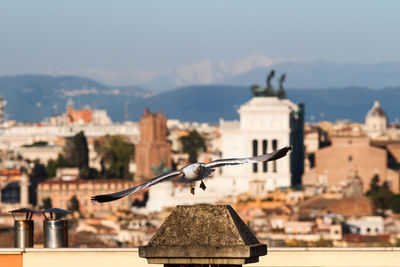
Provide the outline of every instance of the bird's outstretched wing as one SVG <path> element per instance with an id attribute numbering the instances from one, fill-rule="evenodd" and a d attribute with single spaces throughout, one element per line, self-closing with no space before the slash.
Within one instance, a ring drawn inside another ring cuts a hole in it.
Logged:
<path id="1" fill-rule="evenodd" d="M 132 194 L 140 190 L 151 186 L 179 176 L 183 175 L 183 171 L 174 171 L 172 172 L 166 173 L 159 176 L 153 178 L 144 183 L 131 188 L 119 192 L 103 195 L 97 195 L 92 197 L 91 200 L 93 203 L 102 202 L 108 202 L 116 200 Z"/>
<path id="2" fill-rule="evenodd" d="M 204 164 L 205 167 L 212 168 L 220 167 L 230 165 L 235 165 L 247 163 L 252 163 L 276 160 L 283 157 L 290 151 L 292 151 L 292 146 L 287 146 L 281 149 L 280 149 L 268 154 L 253 157 L 245 158 L 236 158 L 220 159 Z"/>

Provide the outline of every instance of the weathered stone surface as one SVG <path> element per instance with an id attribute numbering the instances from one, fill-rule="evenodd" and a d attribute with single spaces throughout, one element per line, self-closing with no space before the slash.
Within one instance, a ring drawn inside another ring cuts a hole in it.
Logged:
<path id="1" fill-rule="evenodd" d="M 139 256 L 147 258 L 150 263 L 169 263 L 174 262 L 185 263 L 183 262 L 192 263 L 242 262 L 242 263 L 258 261 L 258 256 L 267 255 L 267 245 L 260 244 L 256 238 L 236 213 L 230 205 L 195 205 L 193 206 L 177 206 L 166 219 L 157 232 L 149 242 L 147 246 L 139 247 Z"/>

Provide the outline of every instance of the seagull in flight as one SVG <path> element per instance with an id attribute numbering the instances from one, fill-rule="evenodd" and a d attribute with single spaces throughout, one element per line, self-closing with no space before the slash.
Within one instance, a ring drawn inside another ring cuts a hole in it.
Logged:
<path id="1" fill-rule="evenodd" d="M 293 150 L 292 146 L 287 146 L 271 153 L 253 157 L 243 158 L 236 158 L 220 159 L 207 163 L 195 163 L 184 166 L 179 170 L 168 172 L 153 178 L 144 183 L 123 191 L 109 194 L 93 196 L 91 199 L 93 203 L 102 202 L 109 202 L 131 195 L 139 190 L 170 180 L 174 178 L 179 178 L 177 182 L 189 184 L 191 185 L 190 191 L 194 196 L 194 190 L 193 183 L 196 181 L 201 181 L 200 188 L 205 191 L 206 187 L 203 180 L 216 170 L 214 168 L 232 165 L 237 165 L 247 163 L 253 163 L 271 161 L 279 159 L 285 156 L 289 152 Z"/>

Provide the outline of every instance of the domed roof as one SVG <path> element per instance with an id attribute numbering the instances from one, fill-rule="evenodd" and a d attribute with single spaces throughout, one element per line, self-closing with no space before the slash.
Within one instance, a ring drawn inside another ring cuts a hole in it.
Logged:
<path id="1" fill-rule="evenodd" d="M 362 196 L 357 196 L 353 197 L 345 197 L 334 202 L 329 206 L 327 210 L 335 214 L 340 214 L 346 216 L 366 216 L 374 214 L 374 206 L 372 202 L 369 198 Z"/>
<path id="2" fill-rule="evenodd" d="M 375 100 L 375 101 L 372 108 L 368 111 L 367 116 L 368 117 L 382 117 L 386 118 L 387 116 L 385 112 L 380 106 L 380 105 L 379 101 Z"/>

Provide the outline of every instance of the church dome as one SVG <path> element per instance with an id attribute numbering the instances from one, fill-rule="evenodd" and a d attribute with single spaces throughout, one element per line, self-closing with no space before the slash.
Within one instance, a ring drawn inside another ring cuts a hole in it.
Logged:
<path id="1" fill-rule="evenodd" d="M 380 106 L 379 102 L 375 101 L 373 106 L 368 112 L 365 121 L 365 127 L 367 134 L 370 138 L 377 138 L 380 136 L 385 135 L 385 134 L 387 127 L 387 116 L 385 112 Z"/>
<path id="2" fill-rule="evenodd" d="M 364 196 L 355 196 L 353 197 L 345 197 L 334 202 L 329 206 L 327 210 L 334 214 L 340 214 L 346 216 L 366 216 L 374 214 L 374 206 L 371 200 Z"/>
<path id="3" fill-rule="evenodd" d="M 375 100 L 375 101 L 372 108 L 368 111 L 367 116 L 368 117 L 380 117 L 385 118 L 387 117 L 386 113 L 380 106 L 380 105 L 379 101 Z"/>

